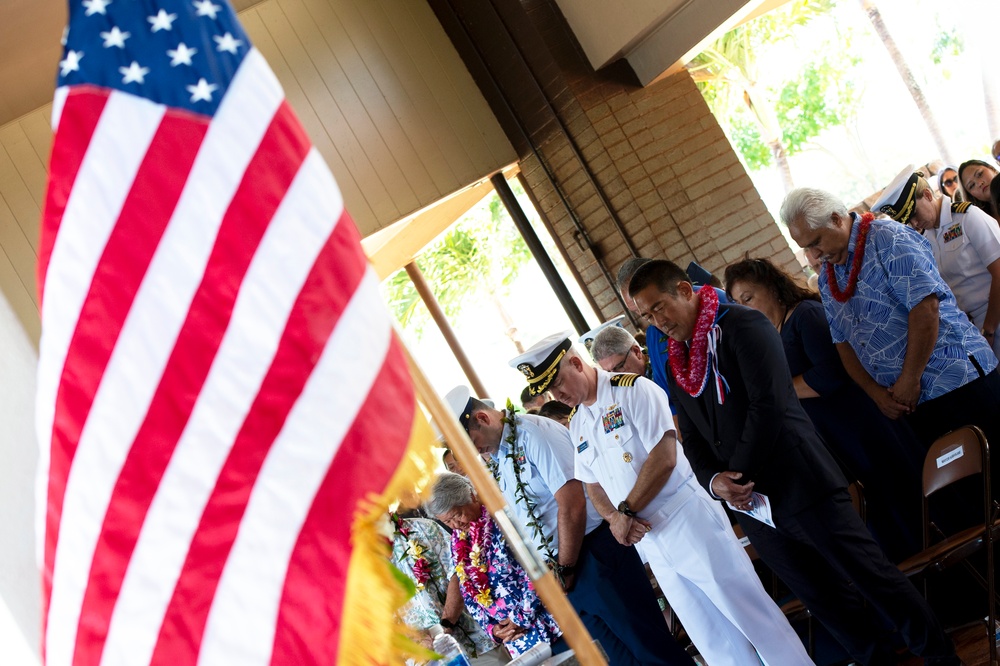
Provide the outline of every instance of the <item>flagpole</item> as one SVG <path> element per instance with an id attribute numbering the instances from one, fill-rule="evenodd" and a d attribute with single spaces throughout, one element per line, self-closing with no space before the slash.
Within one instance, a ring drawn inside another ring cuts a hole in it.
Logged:
<path id="1" fill-rule="evenodd" d="M 457 460 L 467 473 L 480 498 L 503 531 L 508 544 L 532 581 L 539 596 L 562 630 L 564 637 L 582 666 L 606 666 L 606 662 L 568 600 L 555 576 L 541 560 L 534 549 L 529 548 L 516 527 L 509 508 L 493 477 L 488 472 L 467 434 L 438 395 L 406 349 L 406 355 L 414 384 L 422 402 L 426 406 Z"/>

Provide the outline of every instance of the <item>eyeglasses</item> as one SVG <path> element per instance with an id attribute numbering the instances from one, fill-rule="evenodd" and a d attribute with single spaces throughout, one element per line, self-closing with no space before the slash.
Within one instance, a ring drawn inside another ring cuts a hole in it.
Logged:
<path id="1" fill-rule="evenodd" d="M 942 180 L 942 185 L 949 187 L 957 183 L 958 180 L 956 176 L 955 178 L 950 178 Z M 996 158 L 1000 160 L 1000 157 Z"/>

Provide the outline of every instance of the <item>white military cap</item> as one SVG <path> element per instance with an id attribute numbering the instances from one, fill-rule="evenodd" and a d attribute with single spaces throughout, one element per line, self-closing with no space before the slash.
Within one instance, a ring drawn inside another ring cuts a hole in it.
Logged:
<path id="1" fill-rule="evenodd" d="M 598 333 L 604 329 L 611 326 L 617 326 L 622 327 L 626 316 L 622 314 L 603 323 L 592 329 L 579 337 L 578 341 L 584 345 L 589 350 Z"/>
<path id="2" fill-rule="evenodd" d="M 914 168 L 912 164 L 902 170 L 885 188 L 875 203 L 870 207 L 874 211 L 884 213 L 896 221 L 906 224 L 914 212 L 916 200 L 916 190 L 919 173 L 914 172 Z"/>
<path id="3" fill-rule="evenodd" d="M 529 393 L 534 396 L 544 393 L 555 378 L 558 372 L 560 362 L 572 345 L 571 331 L 564 331 L 542 339 L 522 354 L 510 360 L 508 365 L 519 370 L 527 378 Z"/>
<path id="4" fill-rule="evenodd" d="M 472 400 L 471 389 L 465 385 L 458 385 L 448 392 L 445 397 L 445 401 L 456 418 L 467 432 L 472 412 Z M 491 409 L 494 407 L 494 401 L 487 399 L 477 399 Z"/>

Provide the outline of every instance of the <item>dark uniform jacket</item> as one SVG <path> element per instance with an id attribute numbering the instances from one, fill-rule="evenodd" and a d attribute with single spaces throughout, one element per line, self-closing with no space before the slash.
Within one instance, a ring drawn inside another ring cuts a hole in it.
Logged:
<path id="1" fill-rule="evenodd" d="M 671 397 L 676 400 L 683 449 L 700 483 L 708 489 L 714 474 L 725 471 L 742 471 L 743 479 L 755 481 L 754 490 L 768 496 L 776 522 L 783 515 L 791 515 L 847 485 L 846 480 L 800 404 L 795 392 L 779 334 L 763 314 L 739 305 L 720 304 L 717 320 L 722 332 L 717 351 L 719 371 L 728 386 L 723 405 L 719 405 L 715 380 L 710 364 L 708 382 L 700 397 L 693 398 L 677 385 L 668 368 Z"/>

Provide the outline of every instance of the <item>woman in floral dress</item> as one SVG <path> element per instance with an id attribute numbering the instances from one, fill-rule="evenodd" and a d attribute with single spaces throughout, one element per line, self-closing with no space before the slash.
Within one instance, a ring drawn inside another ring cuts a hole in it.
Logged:
<path id="1" fill-rule="evenodd" d="M 516 657 L 540 642 L 550 643 L 554 655 L 567 649 L 561 630 L 552 616 L 544 607 L 527 575 L 507 545 L 499 528 L 476 496 L 470 481 L 462 476 L 447 473 L 441 475 L 434 484 L 432 499 L 427 506 L 427 510 L 452 529 L 452 554 L 463 598 L 470 614 L 495 640 L 504 644 L 512 656 Z"/>
<path id="2" fill-rule="evenodd" d="M 434 521 L 422 518 L 401 518 L 393 513 L 393 546 L 391 562 L 417 585 L 417 593 L 399 612 L 400 621 L 414 629 L 423 631 L 434 625 L 444 623 L 469 657 L 474 658 L 494 650 L 497 646 L 463 607 L 457 619 L 447 618 L 449 584 L 453 575 L 450 535 Z"/>

